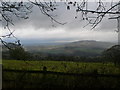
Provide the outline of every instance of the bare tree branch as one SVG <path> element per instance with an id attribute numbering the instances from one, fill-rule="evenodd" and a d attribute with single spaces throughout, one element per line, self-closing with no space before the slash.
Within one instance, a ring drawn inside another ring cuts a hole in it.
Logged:
<path id="1" fill-rule="evenodd" d="M 99 0 L 97 9 L 95 10 L 84 9 L 85 7 L 86 2 L 82 1 L 84 2 L 84 4 L 82 7 L 81 4 L 77 6 L 76 12 L 81 12 L 82 14 L 83 19 L 84 21 L 84 17 L 85 15 L 86 19 L 89 23 L 90 24 L 92 24 L 93 27 L 91 28 L 93 29 L 100 23 L 105 16 L 106 14 L 110 14 L 119 15 L 120 13 L 119 11 L 111 11 L 111 10 L 119 5 L 120 5 L 120 2 L 119 2 L 116 4 L 112 6 L 108 9 L 106 11 L 106 9 L 102 1 L 100 0 Z M 91 20 L 89 20 L 88 16 L 87 18 L 88 14 L 87 16 L 88 13 L 97 14 L 97 16 L 95 20 L 93 20 L 95 21 L 91 23 Z M 86 6 L 86 8 L 87 8 L 87 7 Z M 88 25 L 88 24 L 87 23 L 87 25 Z"/>
<path id="2" fill-rule="evenodd" d="M 16 38 L 13 32 L 16 30 L 11 30 L 10 27 L 10 25 L 14 25 L 14 18 L 11 18 L 15 16 L 16 17 L 19 19 L 19 18 L 28 19 L 28 14 L 30 14 L 32 12 L 31 9 L 33 5 L 30 3 L 20 1 L 22 2 L 9 2 L 2 0 L 0 2 L 0 12 L 2 19 L 1 20 L 3 28 L 4 27 L 8 30 L 8 34 L 6 35 L 4 35 L 0 36 L 1 41 L 3 44 L 3 45 L 7 46 L 7 41 L 6 43 L 3 39 L 2 41 L 3 38 L 8 38 L 12 37 L 16 39 L 16 41 L 15 42 L 19 44 L 20 44 L 19 40 L 17 38 L 17 36 Z M 9 47 L 6 48 L 11 49 Z"/>
<path id="3" fill-rule="evenodd" d="M 52 3 L 54 2 L 48 2 L 50 3 L 46 2 L 39 2 L 35 0 L 34 2 L 29 0 L 29 2 L 30 2 L 35 5 L 38 6 L 41 12 L 48 17 L 53 21 L 59 24 L 64 25 L 67 23 L 65 22 L 66 23 L 62 23 L 58 21 L 53 17 L 52 18 L 52 14 L 51 16 L 48 12 L 56 10 L 56 5 Z"/>

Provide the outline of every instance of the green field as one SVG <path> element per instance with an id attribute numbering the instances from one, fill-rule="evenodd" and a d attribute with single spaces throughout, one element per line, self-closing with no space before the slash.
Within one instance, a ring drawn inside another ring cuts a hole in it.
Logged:
<path id="1" fill-rule="evenodd" d="M 47 71 L 61 72 L 70 73 L 91 73 L 95 71 L 97 71 L 98 74 L 120 74 L 120 68 L 113 65 L 115 64 L 111 63 L 96 63 L 90 62 L 92 63 L 85 62 L 87 63 L 83 62 L 75 62 L 59 61 L 28 61 L 12 60 L 4 60 L 2 61 L 3 63 L 3 69 L 7 69 L 22 70 L 37 70 L 42 71 L 44 66 L 47 67 Z"/>
<path id="2" fill-rule="evenodd" d="M 41 88 L 41 90 L 46 89 L 51 89 L 55 90 L 58 88 L 64 89 L 73 90 L 76 88 L 98 88 L 120 88 L 120 77 L 113 77 L 112 75 L 117 75 L 116 76 L 120 75 L 120 69 L 119 67 L 115 67 L 113 63 L 95 63 L 75 62 L 57 61 L 27 61 L 9 60 L 3 60 L 3 78 L 2 86 L 3 84 L 3 89 L 10 88 L 19 88 L 23 89 L 28 88 Z M 30 73 L 24 72 L 26 70 L 37 71 L 43 71 L 43 67 L 45 66 L 47 67 L 47 71 L 61 72 L 64 73 L 76 73 L 74 74 L 81 73 L 85 74 L 89 76 L 82 76 L 80 74 L 79 76 L 71 75 L 66 75 L 47 73 Z M 111 75 L 111 76 L 110 77 L 98 76 L 90 76 L 88 75 L 91 74 L 91 73 L 95 75 L 95 74 L 99 74 Z M 5 69 L 22 70 L 23 72 L 18 72 L 4 71 Z M 97 71 L 97 73 L 94 72 Z"/>
<path id="3" fill-rule="evenodd" d="M 2 64 L 2 60 L 0 60 L 0 64 Z"/>

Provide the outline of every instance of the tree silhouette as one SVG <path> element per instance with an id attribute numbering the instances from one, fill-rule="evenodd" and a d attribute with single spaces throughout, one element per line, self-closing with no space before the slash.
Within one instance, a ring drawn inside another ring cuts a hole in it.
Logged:
<path id="1" fill-rule="evenodd" d="M 110 48 L 104 51 L 103 54 L 106 60 L 107 59 L 109 61 L 115 62 L 113 63 L 116 65 L 120 65 L 120 45 L 116 45 L 114 46 L 113 46 Z"/>
<path id="2" fill-rule="evenodd" d="M 8 42 L 7 47 L 9 47 L 9 52 L 11 59 L 20 60 L 28 60 L 30 58 L 29 53 L 26 52 L 23 47 L 13 43 L 9 43 Z"/>

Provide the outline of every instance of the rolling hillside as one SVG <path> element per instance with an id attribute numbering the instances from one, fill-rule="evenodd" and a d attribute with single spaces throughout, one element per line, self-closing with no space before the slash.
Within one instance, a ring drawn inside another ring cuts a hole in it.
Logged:
<path id="1" fill-rule="evenodd" d="M 60 45 L 48 45 L 42 46 L 44 45 L 30 46 L 25 46 L 25 49 L 30 52 L 44 53 L 47 54 L 64 55 L 72 55 L 87 56 L 96 56 L 101 55 L 101 52 L 110 47 L 116 44 L 114 43 L 106 42 L 102 42 L 90 40 L 86 40 L 84 41 L 80 41 L 68 43 Z"/>

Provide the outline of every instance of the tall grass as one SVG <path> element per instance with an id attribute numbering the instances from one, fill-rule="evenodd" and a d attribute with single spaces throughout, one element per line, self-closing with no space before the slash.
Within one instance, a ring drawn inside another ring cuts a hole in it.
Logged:
<path id="1" fill-rule="evenodd" d="M 88 63 L 82 62 L 75 62 L 59 61 L 28 61 L 12 60 L 3 60 L 3 69 L 8 69 L 23 70 L 43 70 L 43 67 L 46 67 L 47 69 L 47 71 L 61 72 L 70 73 L 90 73 L 95 71 L 95 70 L 100 74 L 120 74 L 120 69 L 119 67 L 115 67 L 113 63 L 90 63 L 86 62 Z"/>

